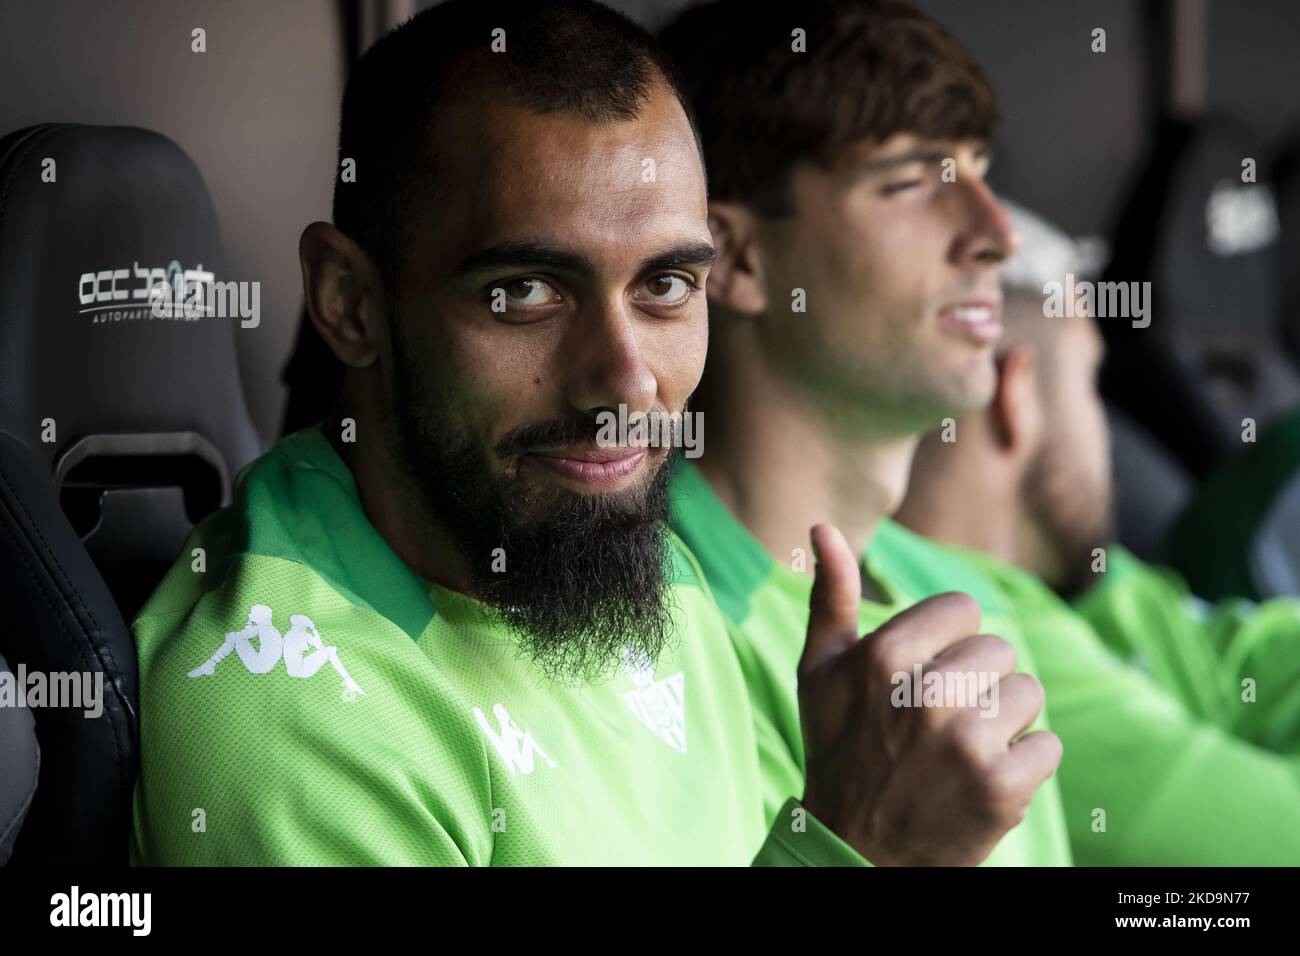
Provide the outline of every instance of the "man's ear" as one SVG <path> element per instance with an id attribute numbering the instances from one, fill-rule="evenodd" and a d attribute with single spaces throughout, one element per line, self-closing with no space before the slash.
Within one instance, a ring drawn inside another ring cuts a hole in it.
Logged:
<path id="1" fill-rule="evenodd" d="M 1011 456 L 1027 458 L 1036 453 L 1042 437 L 1043 423 L 1043 407 L 1033 348 L 1026 344 L 1017 344 L 997 360 L 998 377 L 996 390 L 989 408 L 994 434 L 1002 450 Z"/>
<path id="2" fill-rule="evenodd" d="M 729 310 L 744 315 L 759 315 L 767 309 L 766 293 L 761 248 L 758 241 L 758 220 L 749 208 L 739 203 L 711 201 L 709 205 L 709 227 L 718 252 L 707 281 L 708 298 Z"/>
<path id="3" fill-rule="evenodd" d="M 307 310 L 321 336 L 344 365 L 361 369 L 371 364 L 377 359 L 380 317 L 384 314 L 381 285 L 376 268 L 364 250 L 330 223 L 315 222 L 306 227 L 300 239 L 299 248 Z"/>

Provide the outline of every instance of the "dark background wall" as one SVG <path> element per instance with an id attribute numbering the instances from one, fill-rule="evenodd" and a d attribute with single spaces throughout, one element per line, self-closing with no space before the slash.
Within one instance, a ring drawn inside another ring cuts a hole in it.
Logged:
<path id="1" fill-rule="evenodd" d="M 982 62 L 997 90 L 1004 120 L 993 177 L 1000 188 L 1077 233 L 1106 233 L 1112 226 L 1137 165 L 1150 145 L 1152 111 L 1163 97 L 1161 37 L 1152 34 L 1152 18 L 1168 20 L 1171 7 L 1188 0 L 1087 0 L 912 0 L 943 23 Z M 1206 106 L 1234 117 L 1267 146 L 1300 122 L 1300 3 L 1295 0 L 1206 0 Z M 654 27 L 691 3 L 680 0 L 615 0 L 612 4 Z M 1107 52 L 1091 53 L 1091 33 L 1096 26 L 1106 29 Z"/>
<path id="2" fill-rule="evenodd" d="M 1152 111 L 1161 101 L 1162 58 L 1149 22 L 1152 4 L 1129 0 L 997 0 L 975 3 L 964 0 L 919 0 L 919 5 L 940 19 L 976 54 L 990 74 L 1000 98 L 1005 125 L 999 146 L 997 180 L 1002 188 L 1076 232 L 1108 232 L 1150 142 Z M 1206 108 L 1232 116 L 1267 148 L 1300 121 L 1300 4 L 1292 0 L 1206 0 Z M 1108 51 L 1103 55 L 1089 51 L 1092 28 L 1106 28 Z"/>
<path id="3" fill-rule="evenodd" d="M 214 197 L 232 279 L 262 281 L 263 324 L 239 334 L 244 386 L 259 429 L 267 440 L 276 435 L 284 399 L 278 375 L 290 348 L 302 298 L 296 243 L 304 224 L 329 215 L 338 107 L 346 66 L 342 5 L 334 0 L 138 0 L 111 4 L 72 0 L 5 0 L 0 7 L 0 132 L 47 120 L 136 125 L 157 129 L 177 141 L 197 162 Z M 943 22 L 983 61 L 1000 95 L 1005 120 L 994 173 L 997 186 L 1076 232 L 1107 232 L 1149 142 L 1153 107 L 1159 100 L 1160 55 L 1149 25 L 1150 3 L 1139 0 L 918 0 Z M 1294 0 L 1207 0 L 1207 103 L 1234 116 L 1267 144 L 1300 120 L 1300 4 Z M 654 28 L 685 4 L 678 0 L 619 0 L 614 4 Z M 190 53 L 190 30 L 197 25 L 208 30 L 208 53 Z M 1099 25 L 1107 30 L 1107 53 L 1090 52 L 1090 32 Z"/>

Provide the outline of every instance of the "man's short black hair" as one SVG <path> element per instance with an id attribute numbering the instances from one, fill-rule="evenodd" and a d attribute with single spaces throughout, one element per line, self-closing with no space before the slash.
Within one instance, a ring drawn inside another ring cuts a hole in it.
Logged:
<path id="1" fill-rule="evenodd" d="M 333 224 L 367 251 L 379 268 L 391 306 L 397 295 L 401 252 L 412 209 L 432 191 L 433 131 L 440 106 L 453 97 L 489 91 L 538 113 L 567 113 L 598 123 L 635 119 L 647 100 L 656 81 L 662 78 L 674 91 L 690 119 L 689 107 L 653 37 L 625 17 L 591 0 L 449 0 L 418 14 L 376 42 L 354 67 L 343 98 L 338 159 L 356 161 L 356 182 L 336 180 L 333 201 Z"/>

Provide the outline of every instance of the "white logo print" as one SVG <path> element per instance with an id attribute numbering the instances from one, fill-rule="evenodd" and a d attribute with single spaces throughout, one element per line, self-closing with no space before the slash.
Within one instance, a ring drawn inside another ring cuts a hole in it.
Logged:
<path id="1" fill-rule="evenodd" d="M 196 321 L 205 316 L 240 318 L 242 328 L 252 328 L 260 325 L 260 282 L 215 281 L 214 273 L 204 270 L 201 263 L 193 269 L 183 269 L 179 261 L 173 260 L 165 267 L 142 267 L 135 261 L 131 269 L 122 268 L 88 272 L 80 275 L 78 285 L 78 301 L 83 307 L 79 314 L 92 314 L 92 324 L 149 319 Z M 133 280 L 141 284 L 133 287 Z"/>
<path id="2" fill-rule="evenodd" d="M 682 753 L 687 753 L 684 702 L 684 672 L 679 672 L 656 682 L 650 662 L 643 656 L 629 655 L 625 660 L 625 670 L 637 689 L 623 694 L 624 701 L 634 714 L 665 743 Z"/>
<path id="3" fill-rule="evenodd" d="M 312 620 L 304 615 L 291 615 L 289 631 L 283 638 L 272 622 L 272 610 L 265 605 L 255 604 L 250 609 L 246 624 L 241 631 L 227 633 L 222 644 L 211 657 L 186 675 L 191 679 L 214 675 L 217 664 L 234 650 L 248 671 L 253 674 L 268 674 L 282 657 L 290 676 L 306 679 L 312 676 L 327 663 L 331 664 L 343 682 L 343 700 L 350 701 L 366 694 L 351 678 L 339 659 L 336 646 L 324 644 Z"/>
<path id="4" fill-rule="evenodd" d="M 479 724 L 506 764 L 512 776 L 518 772 L 530 775 L 535 768 L 534 755 L 540 755 L 552 769 L 558 766 L 535 741 L 530 732 L 523 732 L 512 719 L 502 704 L 498 703 L 493 706 L 493 713 L 499 727 L 494 731 L 483 711 L 475 706 L 473 712 Z"/>

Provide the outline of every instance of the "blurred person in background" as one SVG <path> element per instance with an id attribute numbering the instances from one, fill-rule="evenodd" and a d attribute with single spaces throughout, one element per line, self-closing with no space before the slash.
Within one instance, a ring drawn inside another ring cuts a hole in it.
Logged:
<path id="1" fill-rule="evenodd" d="M 888 519 L 904 498 L 914 452 L 923 435 L 950 419 L 981 412 L 998 395 L 1001 300 L 997 269 L 1018 247 L 1017 228 L 984 181 L 996 110 L 982 69 L 937 24 L 908 5 L 888 0 L 805 4 L 786 20 L 746 21 L 743 4 L 721 1 L 688 10 L 662 34 L 691 96 L 702 136 L 710 181 L 710 225 L 720 252 L 709 278 L 711 357 L 694 404 L 710 421 L 704 457 L 678 470 L 673 489 L 675 527 L 699 558 L 715 594 L 747 641 L 742 663 L 776 673 L 802 650 L 773 621 L 802 619 L 813 583 L 803 559 L 808 524 L 831 519 L 860 558 L 862 622 L 875 621 L 930 595 L 961 589 L 979 602 L 985 623 L 1015 649 L 1017 667 L 1041 681 L 1047 708 L 1035 726 L 1051 728 L 1066 748 L 1050 794 L 1041 789 L 1021 829 L 1033 838 L 1017 847 L 1008 838 L 990 862 L 1144 865 L 1290 863 L 1300 862 L 1300 783 L 1290 762 L 1201 721 L 1138 669 L 1119 664 L 1091 626 L 1030 574 L 968 549 L 941 546 Z M 795 687 L 768 685 L 766 706 L 797 762 L 803 762 Z M 976 497 L 960 484 L 947 490 L 953 509 L 981 509 Z M 808 50 L 791 50 L 793 29 L 807 29 Z"/>

